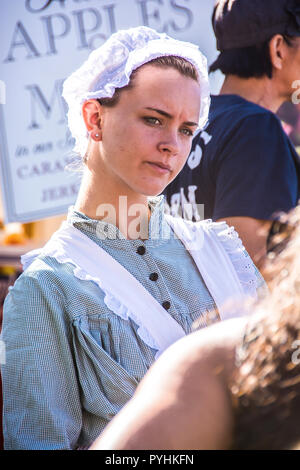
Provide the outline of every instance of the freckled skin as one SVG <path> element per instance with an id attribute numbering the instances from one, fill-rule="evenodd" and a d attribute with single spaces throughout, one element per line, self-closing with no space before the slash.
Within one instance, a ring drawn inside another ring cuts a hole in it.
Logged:
<path id="1" fill-rule="evenodd" d="M 103 105 L 96 100 L 87 100 L 82 107 L 83 118 L 90 136 L 85 169 L 75 208 L 93 219 L 98 219 L 101 205 L 106 204 L 113 207 L 116 215 L 113 219 L 107 218 L 106 221 L 115 224 L 126 238 L 136 237 L 127 230 L 132 221 L 129 214 L 132 207 L 138 204 L 143 220 L 143 226 L 148 226 L 148 197 L 161 194 L 165 188 L 176 176 L 184 165 L 191 149 L 193 135 L 198 126 L 201 100 L 201 90 L 197 80 L 183 75 L 172 67 L 162 67 L 146 64 L 138 70 L 129 88 L 122 91 L 117 102 L 112 107 Z M 120 208 L 120 196 L 126 197 L 128 210 L 127 220 Z M 147 238 L 147 233 L 141 238 Z"/>
<path id="2" fill-rule="evenodd" d="M 172 68 L 161 68 L 146 64 L 138 73 L 135 79 L 133 88 L 122 92 L 118 104 L 112 108 L 102 108 L 101 125 L 102 139 L 99 145 L 99 168 L 108 178 L 116 193 L 125 195 L 129 192 L 150 196 L 160 194 L 163 190 L 175 177 L 183 167 L 190 151 L 192 141 L 192 137 L 195 127 L 187 126 L 185 122 L 198 122 L 200 107 L 200 86 L 195 80 L 183 76 L 176 70 Z M 163 162 L 171 166 L 171 171 L 164 174 L 159 173 L 146 162 Z M 161 109 L 171 115 L 171 119 L 145 108 Z"/>

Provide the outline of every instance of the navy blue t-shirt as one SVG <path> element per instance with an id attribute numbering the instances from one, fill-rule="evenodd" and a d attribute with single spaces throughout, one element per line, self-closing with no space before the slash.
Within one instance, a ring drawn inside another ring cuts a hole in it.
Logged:
<path id="1" fill-rule="evenodd" d="M 187 205 L 187 213 L 182 214 L 189 219 L 193 213 L 193 219 L 206 218 L 217 219 L 236 216 L 252 217 L 257 219 L 270 220 L 274 219 L 279 211 L 286 212 L 297 205 L 299 199 L 300 173 L 300 159 L 294 147 L 284 131 L 280 121 L 275 114 L 236 95 L 212 96 L 208 127 L 194 138 L 191 153 L 183 170 L 165 190 L 167 201 L 171 207 L 171 212 L 175 215 L 180 207 Z M 200 217 L 196 215 L 197 208 Z"/>

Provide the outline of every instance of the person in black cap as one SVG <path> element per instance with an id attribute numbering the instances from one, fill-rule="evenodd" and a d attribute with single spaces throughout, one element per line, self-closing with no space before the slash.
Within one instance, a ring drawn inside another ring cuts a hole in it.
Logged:
<path id="1" fill-rule="evenodd" d="M 212 20 L 220 54 L 210 68 L 211 72 L 219 70 L 226 76 L 219 95 L 212 98 L 208 127 L 194 138 L 191 154 L 182 172 L 164 191 L 173 216 L 179 211 L 185 217 L 200 218 L 199 214 L 214 221 L 225 220 L 236 228 L 250 254 L 258 265 L 266 252 L 273 232 L 278 229 L 277 216 L 278 212 L 286 212 L 296 206 L 299 196 L 300 165 L 298 154 L 283 130 L 281 123 L 275 114 L 283 102 L 299 100 L 300 60 L 300 0 L 218 0 L 215 5 Z M 204 205 L 204 213 L 200 211 L 198 205 Z"/>

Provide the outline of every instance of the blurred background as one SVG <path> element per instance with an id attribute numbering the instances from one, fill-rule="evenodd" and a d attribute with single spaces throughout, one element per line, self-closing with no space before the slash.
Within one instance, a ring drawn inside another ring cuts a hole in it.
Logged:
<path id="1" fill-rule="evenodd" d="M 0 89 L 0 309 L 3 304 L 7 289 L 21 272 L 20 256 L 31 249 L 42 246 L 59 226 L 66 215 L 67 208 L 75 202 L 80 182 L 80 174 L 65 170 L 76 158 L 72 153 L 73 141 L 68 131 L 66 116 L 66 105 L 61 96 L 62 85 L 65 78 L 81 64 L 93 49 L 98 47 L 116 30 L 141 25 L 148 26 L 179 39 L 197 43 L 211 64 L 216 57 L 217 53 L 211 22 L 214 0 L 16 0 L 10 1 L 0 0 L 0 34 L 1 50 Z M 296 146 L 300 147 L 300 106 L 287 103 L 279 112 L 286 131 Z M 222 81 L 222 74 L 216 73 L 210 77 L 212 94 L 218 94 Z"/>

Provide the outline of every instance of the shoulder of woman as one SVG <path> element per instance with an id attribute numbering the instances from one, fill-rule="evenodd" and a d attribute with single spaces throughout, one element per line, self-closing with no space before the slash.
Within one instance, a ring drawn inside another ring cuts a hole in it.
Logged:
<path id="1" fill-rule="evenodd" d="M 73 267 L 60 264 L 56 259 L 51 257 L 40 254 L 33 259 L 29 265 L 25 267 L 23 271 L 10 288 L 9 292 L 15 299 L 19 298 L 21 301 L 26 295 L 26 298 L 37 296 L 43 296 L 44 298 L 56 296 L 57 301 L 64 299 L 71 284 L 75 288 L 76 279 L 73 273 Z"/>
<path id="2" fill-rule="evenodd" d="M 234 268 L 245 291 L 251 294 L 251 296 L 255 297 L 258 290 L 262 292 L 264 296 L 267 292 L 267 291 L 265 282 L 259 271 L 253 262 L 235 228 L 229 225 L 224 221 L 218 222 L 214 222 L 211 220 L 205 220 L 200 222 L 206 233 L 210 234 L 213 238 L 218 240 L 220 244 L 229 258 Z"/>

